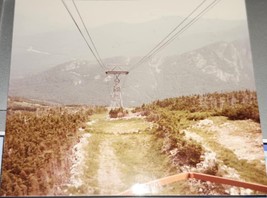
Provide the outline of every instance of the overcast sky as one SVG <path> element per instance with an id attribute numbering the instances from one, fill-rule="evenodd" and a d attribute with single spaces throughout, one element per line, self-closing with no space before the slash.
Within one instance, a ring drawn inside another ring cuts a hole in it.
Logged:
<path id="1" fill-rule="evenodd" d="M 121 56 L 142 56 L 150 50 L 176 26 L 182 19 L 177 17 L 185 17 L 203 2 L 200 12 L 215 0 L 75 0 L 77 6 L 96 44 L 102 58 Z M 13 44 L 12 57 L 12 73 L 23 74 L 28 72 L 39 72 L 41 67 L 41 69 L 75 59 L 87 59 L 95 62 L 95 60 L 71 19 L 61 0 L 16 0 L 14 28 L 12 46 Z M 201 18 L 230 20 L 229 22 L 218 24 L 219 21 L 212 21 L 213 27 L 209 29 L 209 23 L 205 23 L 206 27 L 204 27 L 202 32 L 214 30 L 219 27 L 219 34 L 224 30 L 225 24 L 241 24 L 232 20 L 241 20 L 243 24 L 246 19 L 245 0 L 221 0 L 218 4 L 206 13 Z M 204 42 L 204 38 L 201 40 L 197 41 L 198 45 L 194 46 L 187 42 L 182 43 L 180 42 L 176 49 L 168 47 L 169 51 L 165 50 L 167 54 L 179 53 L 177 50 L 181 49 L 185 51 L 194 49 L 210 42 Z M 83 33 L 86 34 L 74 6 L 71 0 L 64 0 L 82 29 Z M 126 28 L 130 28 L 129 23 L 143 23 L 139 25 L 135 32 Z M 200 32 L 201 26 L 195 25 L 185 32 L 189 34 L 194 31 L 194 28 Z M 220 37 L 211 37 L 207 34 L 206 40 L 218 39 L 225 40 Z M 115 25 L 106 25 L 112 23 L 128 23 Z M 184 47 L 178 47 L 185 44 L 188 48 Z M 154 24 L 151 20 L 156 20 L 155 27 Z M 19 69 L 16 73 L 14 68 Z M 96 28 L 100 26 L 104 26 L 101 28 Z M 126 27 L 121 29 L 117 27 Z M 107 31 L 111 32 L 110 36 Z"/>
<path id="2" fill-rule="evenodd" d="M 202 2 L 202 0 L 75 0 L 76 3 L 89 28 L 91 27 L 100 26 L 108 23 L 119 22 L 136 23 L 143 22 L 166 16 L 187 16 L 196 6 Z M 19 30 L 20 34 L 29 34 L 50 31 L 55 31 L 58 29 L 71 29 L 75 27 L 61 1 L 62 0 L 16 0 L 15 17 L 15 29 Z M 242 20 L 246 19 L 245 3 L 244 0 L 222 0 L 216 6 L 203 16 L 203 18 L 207 18 L 231 20 Z M 74 7 L 71 0 L 65 0 L 65 1 L 74 14 Z M 207 0 L 207 4 L 214 1 L 212 0 Z"/>

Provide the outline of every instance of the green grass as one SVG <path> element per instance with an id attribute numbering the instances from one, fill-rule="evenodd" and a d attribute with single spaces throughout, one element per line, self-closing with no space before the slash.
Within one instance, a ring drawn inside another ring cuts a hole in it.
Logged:
<path id="1" fill-rule="evenodd" d="M 172 174 L 176 174 L 176 168 L 171 169 L 171 165 L 168 157 L 160 152 L 160 144 L 158 144 L 153 140 L 152 135 L 146 134 L 139 134 L 137 135 L 128 135 L 123 137 L 125 138 L 117 137 L 115 138 L 112 145 L 120 162 L 121 169 L 123 177 L 122 179 L 123 183 L 127 184 L 128 188 L 132 186 L 137 183 L 144 183 L 167 176 Z"/>
<path id="2" fill-rule="evenodd" d="M 91 120 L 98 120 L 92 125 L 88 126 L 86 130 L 93 134 L 90 139 L 88 150 L 93 150 L 94 152 L 87 156 L 87 160 L 86 164 L 92 165 L 86 169 L 85 168 L 84 181 L 88 181 L 88 184 L 95 189 L 96 193 L 98 192 L 97 187 L 98 187 L 97 180 L 95 179 L 99 165 L 99 146 L 102 141 L 106 141 L 111 142 L 112 149 L 114 150 L 116 157 L 119 162 L 119 169 L 121 173 L 121 179 L 126 189 L 120 189 L 123 191 L 137 183 L 143 183 L 147 182 L 177 173 L 177 167 L 171 165 L 169 157 L 165 154 L 161 152 L 162 143 L 162 139 L 156 139 L 150 132 L 151 123 L 139 118 L 135 118 L 127 120 L 122 119 L 114 120 L 106 120 L 106 114 L 98 114 L 91 117 Z M 170 188 L 172 194 L 181 194 L 181 188 L 179 187 L 174 189 Z M 89 182 L 88 178 L 93 178 Z M 121 133 L 117 134 L 119 129 Z"/>
<path id="3" fill-rule="evenodd" d="M 149 128 L 149 124 L 145 121 L 142 119 L 138 119 L 140 118 L 125 120 L 121 119 L 117 120 L 106 120 L 102 118 L 104 117 L 100 115 L 95 119 L 99 119 L 96 123 L 91 126 L 87 126 L 89 127 L 86 129 L 88 132 L 99 133 L 126 133 L 141 132 L 148 129 Z M 94 118 L 91 119 L 94 120 Z"/>
<path id="4" fill-rule="evenodd" d="M 92 135 L 88 140 L 86 159 L 82 181 L 85 184 L 78 188 L 71 187 L 68 191 L 73 194 L 86 194 L 89 188 L 94 194 L 99 194 L 101 186 L 99 186 L 97 176 L 99 168 L 100 146 L 102 142 L 106 141 L 111 142 L 112 149 L 114 150 L 116 157 L 119 162 L 119 169 L 121 173 L 122 181 L 126 187 L 120 190 L 123 191 L 137 183 L 143 183 L 169 175 L 170 167 L 168 157 L 160 152 L 161 144 L 157 144 L 149 132 L 151 124 L 144 120 L 139 118 L 135 118 L 127 120 L 120 119 L 116 120 L 106 120 L 106 114 L 96 114 L 91 117 L 91 121 L 95 120 L 96 121 L 93 125 L 88 125 L 85 131 L 91 133 Z M 120 134 L 116 133 L 120 130 Z"/>
<path id="5" fill-rule="evenodd" d="M 98 119 L 102 120 L 106 118 L 107 117 L 107 113 L 99 113 L 97 114 L 92 114 L 94 115 L 90 116 L 90 120 L 100 120 Z"/>

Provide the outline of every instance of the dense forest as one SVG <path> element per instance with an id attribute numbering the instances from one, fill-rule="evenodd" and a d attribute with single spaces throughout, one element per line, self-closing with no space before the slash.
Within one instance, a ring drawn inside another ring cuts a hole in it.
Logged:
<path id="1" fill-rule="evenodd" d="M 142 106 L 135 109 L 136 111 L 145 110 L 153 110 L 161 108 L 171 111 L 186 111 L 191 113 L 198 112 L 207 112 L 215 116 L 225 116 L 233 120 L 238 120 L 251 119 L 257 122 L 260 122 L 256 92 L 254 91 L 245 90 L 243 91 L 236 91 L 220 93 L 212 93 L 200 95 L 183 96 L 175 98 L 170 98 L 159 101 L 159 100 L 147 105 L 143 104 Z"/>
<path id="2" fill-rule="evenodd" d="M 79 139 L 78 133 L 78 128 L 83 127 L 83 124 L 93 112 L 105 110 L 102 108 L 95 108 L 75 106 L 63 107 L 44 105 L 34 105 L 18 101 L 10 103 L 8 112 L 6 133 L 2 170 L 1 195 L 11 196 L 34 195 L 44 195 L 53 194 L 56 190 L 55 188 L 67 180 L 69 169 L 71 165 L 71 158 L 67 157 L 71 152 L 72 147 Z"/>

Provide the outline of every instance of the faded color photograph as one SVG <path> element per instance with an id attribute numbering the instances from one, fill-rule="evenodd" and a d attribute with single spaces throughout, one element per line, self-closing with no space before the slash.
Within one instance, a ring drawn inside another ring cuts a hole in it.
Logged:
<path id="1" fill-rule="evenodd" d="M 55 0 L 16 0 L 12 47 L 11 73 L 9 87 L 9 94 L 0 191 L 1 196 L 62 195 L 66 196 L 91 195 L 258 195 L 267 193 L 267 181 L 261 130 L 245 6 L 245 0 Z"/>

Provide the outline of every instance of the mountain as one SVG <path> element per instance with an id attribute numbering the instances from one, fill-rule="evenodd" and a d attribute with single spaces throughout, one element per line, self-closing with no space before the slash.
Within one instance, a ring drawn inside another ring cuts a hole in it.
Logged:
<path id="1" fill-rule="evenodd" d="M 122 85 L 122 94 L 125 106 L 133 106 L 159 99 L 184 95 L 196 94 L 244 89 L 255 89 L 254 77 L 249 43 L 247 39 L 230 42 L 223 41 L 211 44 L 204 47 L 181 54 L 166 56 L 157 56 L 148 62 L 133 68 L 127 76 L 122 77 L 121 81 Z M 107 76 L 99 66 L 92 62 L 80 60 L 73 60 L 53 67 L 43 72 L 19 79 L 11 79 L 9 96 L 15 96 L 68 104 L 83 104 L 108 105 L 110 102 L 110 95 L 113 84 L 113 77 Z M 116 64 L 121 64 L 122 69 L 128 70 L 132 64 L 138 61 L 141 57 L 128 58 L 130 57 L 114 57 L 103 60 L 111 65 Z"/>
<path id="2" fill-rule="evenodd" d="M 41 33 L 28 35 L 22 34 L 15 29 L 13 39 L 11 78 L 16 78 L 38 73 L 61 63 L 74 59 L 82 59 L 95 60 L 78 31 L 73 24 L 72 29 L 65 29 L 54 31 L 49 31 Z M 98 49 L 99 53 L 103 59 L 110 57 L 123 56 L 131 56 L 129 57 L 143 56 L 168 34 L 175 27 L 185 18 L 177 16 L 168 16 L 141 23 L 112 23 L 88 29 Z M 215 42 L 224 41 L 228 42 L 248 37 L 248 29 L 246 21 L 236 21 L 209 19 L 202 18 L 187 30 L 177 39 L 170 45 L 162 51 L 163 55 L 175 55 L 187 52 L 207 45 Z"/>

